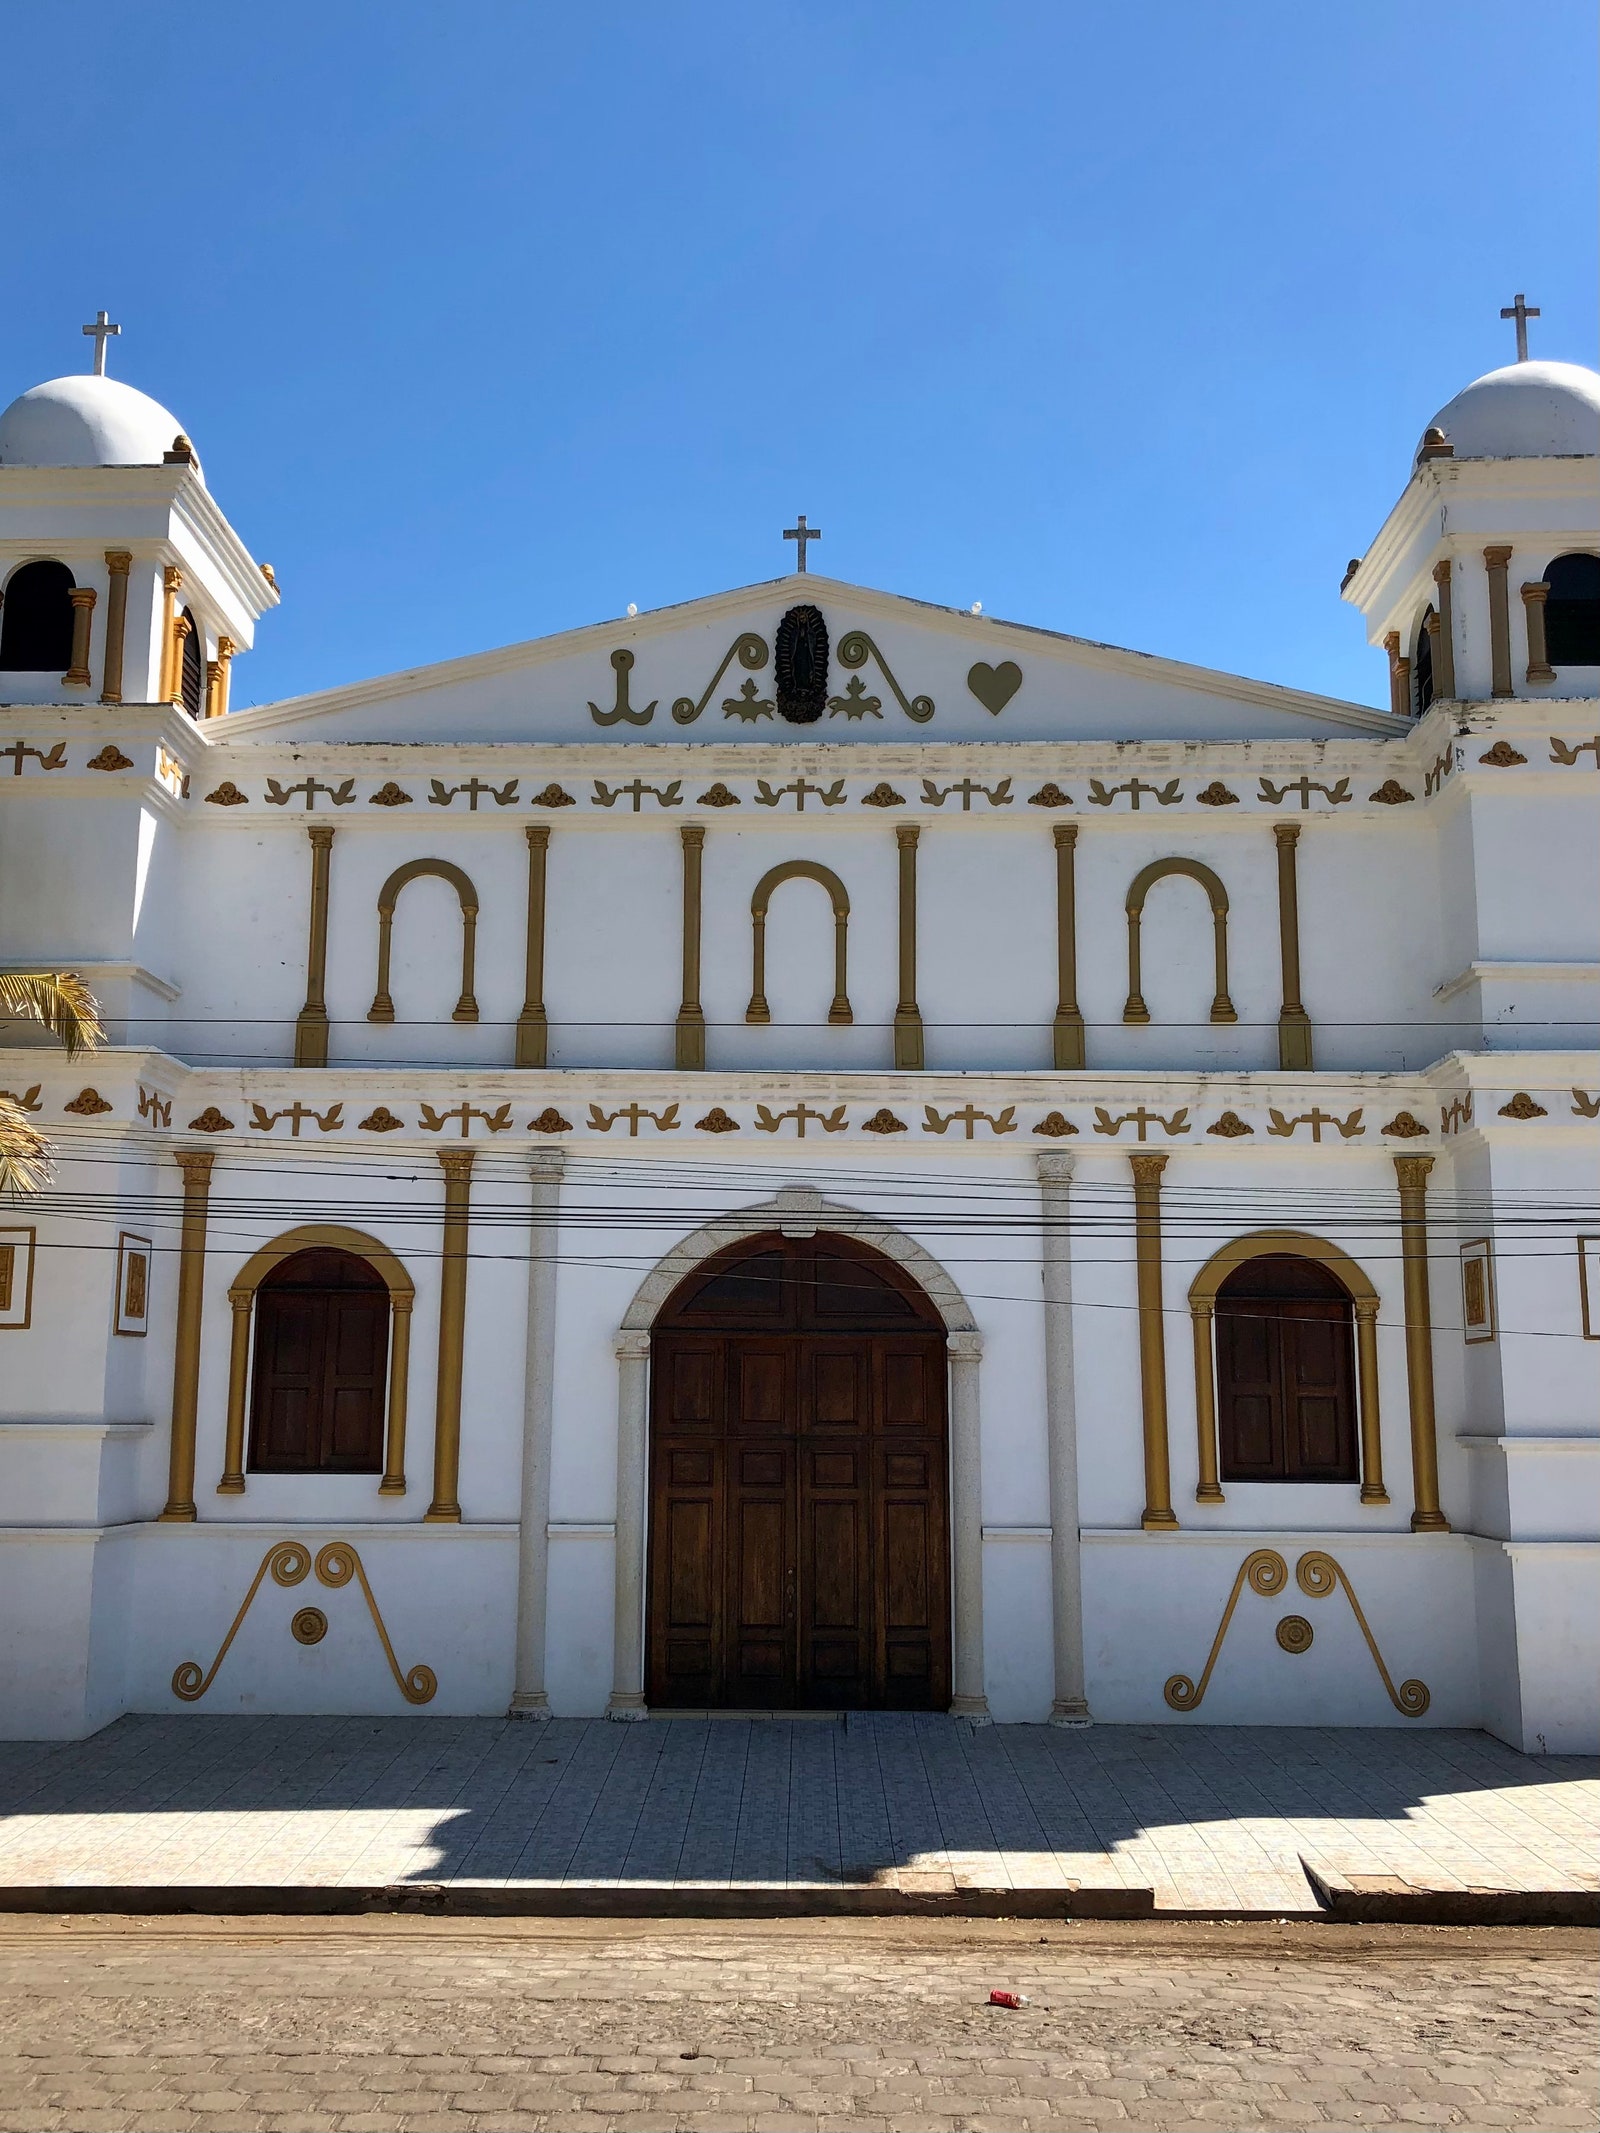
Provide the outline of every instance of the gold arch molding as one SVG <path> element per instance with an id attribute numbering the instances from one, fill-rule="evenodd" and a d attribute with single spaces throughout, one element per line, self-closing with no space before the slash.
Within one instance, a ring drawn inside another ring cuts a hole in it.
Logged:
<path id="1" fill-rule="evenodd" d="M 280 1235 L 253 1253 L 228 1289 L 232 1323 L 223 1474 L 216 1492 L 220 1494 L 243 1494 L 246 1487 L 243 1463 L 253 1310 L 256 1294 L 265 1278 L 285 1259 L 307 1249 L 341 1249 L 365 1260 L 383 1280 L 389 1293 L 391 1323 L 384 1471 L 378 1494 L 403 1495 L 406 1489 L 404 1465 L 407 1412 L 410 1331 L 415 1287 L 399 1258 L 386 1246 L 366 1233 L 342 1225 L 303 1225 Z"/>
<path id="2" fill-rule="evenodd" d="M 352 1545 L 338 1540 L 319 1548 L 314 1563 L 308 1548 L 300 1542 L 280 1542 L 266 1552 L 209 1669 L 192 1660 L 181 1662 L 170 1680 L 174 1695 L 185 1702 L 197 1702 L 210 1688 L 266 1576 L 283 1589 L 301 1584 L 313 1568 L 319 1584 L 337 1590 L 357 1579 L 393 1679 L 406 1701 L 417 1706 L 431 1701 L 438 1688 L 434 1670 L 420 1663 L 402 1673 L 359 1553 Z M 318 1608 L 301 1608 L 291 1620 L 291 1637 L 305 1647 L 321 1642 L 327 1631 L 327 1616 Z"/>
<path id="3" fill-rule="evenodd" d="M 395 1011 L 390 989 L 390 975 L 393 921 L 400 893 L 413 881 L 430 876 L 443 880 L 456 891 L 462 916 L 462 958 L 461 991 L 451 1019 L 456 1022 L 476 1022 L 480 1015 L 474 991 L 476 926 L 480 905 L 475 885 L 461 868 L 445 860 L 424 858 L 409 862 L 394 870 L 380 889 L 377 904 L 379 924 L 377 986 L 367 1019 L 375 1023 L 394 1023 Z"/>
<path id="4" fill-rule="evenodd" d="M 1152 1018 L 1141 991 L 1141 927 L 1145 902 L 1151 888 L 1162 879 L 1181 876 L 1195 881 L 1204 891 L 1211 907 L 1214 930 L 1214 995 L 1208 1018 L 1213 1024 L 1233 1024 L 1238 1018 L 1228 991 L 1228 896 L 1222 881 L 1211 868 L 1194 859 L 1176 857 L 1154 861 L 1139 871 L 1131 883 L 1126 898 L 1129 987 L 1122 1019 L 1127 1024 L 1149 1024 Z"/>
<path id="5" fill-rule="evenodd" d="M 1314 1235 L 1292 1230 L 1263 1230 L 1234 1239 L 1217 1251 L 1196 1274 L 1188 1290 L 1194 1349 L 1199 1477 L 1195 1501 L 1214 1504 L 1226 1501 L 1219 1481 L 1219 1444 L 1216 1417 L 1214 1319 L 1218 1294 L 1230 1274 L 1256 1257 L 1289 1256 L 1314 1260 L 1332 1273 L 1350 1296 L 1355 1316 L 1362 1505 L 1381 1506 L 1391 1502 L 1383 1480 L 1376 1333 L 1379 1294 L 1357 1262 L 1337 1246 Z"/>
<path id="6" fill-rule="evenodd" d="M 823 865 L 809 860 L 793 860 L 776 865 L 760 878 L 752 895 L 753 978 L 751 998 L 744 1017 L 748 1024 L 768 1024 L 772 1020 L 765 992 L 765 926 L 772 895 L 785 882 L 797 879 L 813 880 L 825 889 L 831 902 L 835 927 L 835 990 L 826 1020 L 833 1026 L 851 1025 L 853 1016 L 847 990 L 848 925 L 850 906 L 847 892 L 839 876 Z"/>
<path id="7" fill-rule="evenodd" d="M 1198 1682 L 1181 1673 L 1169 1677 L 1164 1686 L 1164 1700 L 1170 1708 L 1182 1712 L 1194 1711 L 1202 1702 L 1244 1586 L 1264 1597 L 1273 1597 L 1287 1589 L 1288 1573 L 1285 1558 L 1273 1549 L 1258 1549 L 1247 1556 L 1238 1571 Z M 1332 1556 L 1314 1549 L 1299 1557 L 1294 1576 L 1301 1592 L 1314 1599 L 1327 1596 L 1342 1587 L 1390 1701 L 1403 1716 L 1421 1717 L 1430 1706 L 1431 1693 L 1422 1681 L 1411 1677 L 1396 1688 L 1346 1572 Z M 1303 1617 L 1289 1615 L 1278 1626 L 1277 1642 L 1284 1651 L 1297 1656 L 1310 1649 L 1314 1633 Z"/>

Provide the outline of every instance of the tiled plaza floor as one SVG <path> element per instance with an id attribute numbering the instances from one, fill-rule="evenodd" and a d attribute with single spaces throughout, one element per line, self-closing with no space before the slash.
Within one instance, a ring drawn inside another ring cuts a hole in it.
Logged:
<path id="1" fill-rule="evenodd" d="M 864 1882 L 894 1873 L 953 1877 L 956 1887 L 1151 1889 L 1158 1909 L 1306 1912 L 1317 1908 L 1303 1862 L 1344 1877 L 1381 1877 L 1426 1890 L 1595 1890 L 1597 1766 L 1576 1758 L 1528 1759 L 1482 1733 L 1446 1730 L 999 1726 L 976 1728 L 942 1717 L 854 1716 L 844 1720 L 547 1721 L 185 1716 L 128 1716 L 86 1742 L 0 1745 L 0 1885 L 381 1887 L 403 1882 L 633 1888 L 782 1888 Z"/>

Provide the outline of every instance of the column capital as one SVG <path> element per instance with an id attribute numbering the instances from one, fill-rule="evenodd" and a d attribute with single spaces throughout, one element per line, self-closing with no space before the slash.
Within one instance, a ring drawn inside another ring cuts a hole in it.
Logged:
<path id="1" fill-rule="evenodd" d="M 648 1331 L 626 1330 L 617 1334 L 614 1341 L 614 1351 L 619 1361 L 638 1361 L 648 1359 L 651 1351 L 651 1336 Z"/>
<path id="2" fill-rule="evenodd" d="M 1299 842 L 1302 825 L 1295 822 L 1278 822 L 1273 825 L 1275 840 L 1280 847 L 1293 847 Z"/>
<path id="3" fill-rule="evenodd" d="M 184 1173 L 186 1182 L 208 1180 L 216 1158 L 214 1151 L 178 1150 L 173 1157 Z"/>
<path id="4" fill-rule="evenodd" d="M 1429 1176 L 1436 1159 L 1431 1155 L 1397 1155 L 1392 1158 L 1394 1164 L 1400 1189 L 1425 1190 Z"/>
<path id="5" fill-rule="evenodd" d="M 1520 590 L 1522 599 L 1526 605 L 1543 604 L 1550 591 L 1549 583 L 1545 581 L 1523 582 Z M 78 594 L 74 593 L 71 597 L 76 602 Z M 93 596 L 91 592 L 91 604 Z"/>
<path id="6" fill-rule="evenodd" d="M 1036 1172 L 1042 1184 L 1053 1185 L 1066 1185 L 1074 1174 L 1076 1159 L 1073 1154 L 1052 1151 L 1035 1153 Z"/>
<path id="7" fill-rule="evenodd" d="M 542 848 L 547 846 L 550 838 L 550 825 L 546 823 L 525 824 L 525 836 L 530 847 Z"/>
<path id="8" fill-rule="evenodd" d="M 466 1181 L 470 1179 L 475 1158 L 474 1149 L 438 1150 L 437 1159 L 447 1181 Z"/>
<path id="9" fill-rule="evenodd" d="M 981 1360 L 983 1352 L 983 1337 L 977 1330 L 955 1330 L 947 1333 L 946 1339 L 947 1351 L 952 1362 L 975 1363 Z"/>
<path id="10" fill-rule="evenodd" d="M 1494 544 L 1485 547 L 1483 551 L 1484 562 L 1490 569 L 1503 568 L 1508 564 L 1514 549 L 1510 544 Z"/>
<path id="11" fill-rule="evenodd" d="M 920 825 L 899 824 L 895 831 L 897 844 L 903 848 L 913 848 L 917 845 L 920 835 Z"/>
<path id="12" fill-rule="evenodd" d="M 69 603 L 75 608 L 93 609 L 97 600 L 97 591 L 91 587 L 74 587 L 69 592 Z"/>
<path id="13" fill-rule="evenodd" d="M 126 576 L 131 569 L 133 558 L 131 551 L 123 550 L 105 551 L 105 561 L 111 574 L 115 576 Z"/>
<path id="14" fill-rule="evenodd" d="M 680 824 L 680 839 L 683 846 L 703 846 L 706 834 L 705 825 L 696 823 Z"/>
<path id="15" fill-rule="evenodd" d="M 336 833 L 335 826 L 330 824 L 313 824 L 307 826 L 306 833 L 313 848 L 326 849 L 330 847 Z"/>
<path id="16" fill-rule="evenodd" d="M 1075 823 L 1055 823 L 1053 827 L 1053 838 L 1057 847 L 1070 847 L 1075 845 L 1078 835 L 1079 825 Z"/>
<path id="17" fill-rule="evenodd" d="M 1444 559 L 1433 565 L 1432 574 L 1434 582 L 1441 587 L 1447 585 L 1450 581 L 1452 573 L 1452 565 L 1450 559 Z"/>
<path id="18" fill-rule="evenodd" d="M 565 1150 L 558 1148 L 540 1148 L 529 1152 L 528 1156 L 530 1176 L 534 1183 L 557 1183 L 562 1178 L 567 1160 Z"/>
<path id="19" fill-rule="evenodd" d="M 1170 1158 L 1165 1153 L 1130 1153 L 1129 1160 L 1135 1185 L 1158 1185 Z"/>
<path id="20" fill-rule="evenodd" d="M 182 589 L 184 581 L 182 570 L 175 566 L 169 565 L 163 567 L 163 590 L 172 595 Z"/>

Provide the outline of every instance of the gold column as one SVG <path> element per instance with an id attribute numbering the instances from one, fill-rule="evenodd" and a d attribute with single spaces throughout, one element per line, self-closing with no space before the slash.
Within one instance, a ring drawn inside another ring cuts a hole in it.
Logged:
<path id="1" fill-rule="evenodd" d="M 424 1522 L 461 1522 L 458 1494 L 470 1188 L 474 1150 L 441 1151 L 438 1160 L 446 1178 L 440 1292 L 433 1497 Z"/>
<path id="2" fill-rule="evenodd" d="M 1199 1480 L 1196 1490 L 1196 1502 L 1221 1503 L 1226 1500 L 1219 1481 L 1218 1466 L 1218 1442 L 1215 1403 L 1213 1304 L 1208 1301 L 1191 1303 L 1195 1369 Z"/>
<path id="3" fill-rule="evenodd" d="M 705 830 L 702 825 L 691 824 L 680 827 L 682 855 L 682 989 L 675 1029 L 675 1066 L 686 1071 L 705 1069 L 705 1022 L 700 997 L 702 898 L 702 864 Z"/>
<path id="4" fill-rule="evenodd" d="M 1384 637 L 1384 647 L 1388 655 L 1391 699 L 1391 712 L 1398 717 L 1409 717 L 1411 713 L 1411 660 L 1400 653 L 1400 637 L 1398 631 L 1391 631 Z"/>
<path id="5" fill-rule="evenodd" d="M 209 1187 L 214 1153 L 184 1150 L 175 1155 L 184 1177 L 175 1340 L 168 1497 L 161 1518 L 170 1522 L 192 1522 L 197 1518 L 194 1485 L 203 1294 Z"/>
<path id="6" fill-rule="evenodd" d="M 1456 691 L 1453 640 L 1452 566 L 1448 559 L 1435 564 L 1432 575 L 1436 586 L 1436 604 L 1439 626 L 1434 642 L 1434 685 L 1436 699 L 1453 699 Z"/>
<path id="7" fill-rule="evenodd" d="M 222 634 L 217 641 L 217 658 L 212 664 L 216 674 L 215 696 L 207 715 L 217 717 L 225 716 L 228 712 L 232 660 L 237 650 L 234 640 Z"/>
<path id="8" fill-rule="evenodd" d="M 1450 1531 L 1439 1504 L 1426 1203 L 1427 1180 L 1435 1159 L 1430 1156 L 1395 1156 L 1400 1203 L 1406 1348 L 1415 1507 L 1410 1521 L 1413 1531 Z"/>
<path id="9" fill-rule="evenodd" d="M 306 999 L 296 1023 L 295 1060 L 296 1067 L 322 1067 L 328 1063 L 329 1028 L 325 1000 L 330 858 L 335 831 L 331 825 L 308 825 L 307 832 L 312 858 Z"/>
<path id="10" fill-rule="evenodd" d="M 1171 1506 L 1162 1291 L 1160 1204 L 1161 1177 L 1169 1159 L 1165 1154 L 1130 1154 L 1134 1185 L 1137 1287 L 1146 1502 L 1140 1523 L 1145 1530 L 1174 1530 L 1179 1525 Z"/>
<path id="11" fill-rule="evenodd" d="M 1076 993 L 1075 848 L 1078 832 L 1076 824 L 1055 825 L 1058 961 L 1058 1000 L 1053 1027 L 1053 1064 L 1057 1069 L 1080 1070 L 1085 1066 L 1085 1028 Z"/>
<path id="12" fill-rule="evenodd" d="M 174 621 L 173 629 L 169 699 L 175 708 L 183 708 L 182 686 L 185 644 L 196 628 L 189 616 L 180 614 Z M 202 699 L 201 713 L 204 714 L 204 703 Z"/>
<path id="13" fill-rule="evenodd" d="M 1509 544 L 1485 547 L 1483 555 L 1488 575 L 1491 663 L 1491 694 L 1497 698 L 1509 698 L 1513 695 L 1511 661 L 1507 569 L 1512 552 Z"/>
<path id="14" fill-rule="evenodd" d="M 386 1421 L 385 1468 L 378 1492 L 382 1495 L 402 1495 L 406 1493 L 405 1456 L 410 1334 L 413 1299 L 410 1295 L 390 1295 L 392 1329 L 389 1386 Z"/>
<path id="15" fill-rule="evenodd" d="M 232 1315 L 228 1391 L 224 1454 L 224 1470 L 217 1486 L 217 1494 L 244 1494 L 246 1485 L 243 1470 L 246 1396 L 248 1379 L 249 1349 L 254 1293 L 251 1289 L 230 1289 L 229 1298 Z"/>
<path id="16" fill-rule="evenodd" d="M 1383 1481 L 1376 1336 L 1377 1300 L 1356 1299 L 1355 1304 L 1358 1389 L 1359 1393 L 1362 1477 L 1360 1501 L 1368 1505 L 1386 1505 L 1391 1501 Z"/>
<path id="17" fill-rule="evenodd" d="M 1300 824 L 1281 823 L 1273 825 L 1276 844 L 1282 998 L 1278 1023 L 1279 1065 L 1284 1071 L 1310 1071 L 1313 1066 L 1313 1035 L 1311 1022 L 1301 1000 L 1297 878 L 1297 847 L 1301 832 Z"/>
<path id="18" fill-rule="evenodd" d="M 528 846 L 525 1000 L 516 1027 L 515 1065 L 520 1068 L 543 1068 L 547 1063 L 547 1017 L 543 997 L 545 946 L 546 878 L 550 826 L 537 824 L 524 827 Z"/>
<path id="19" fill-rule="evenodd" d="M 128 583 L 132 557 L 130 551 L 106 551 L 105 560 L 110 574 L 104 657 L 103 687 L 100 700 L 104 703 L 121 704 Z"/>
<path id="20" fill-rule="evenodd" d="M 920 832 L 916 826 L 897 827 L 899 907 L 898 931 L 899 996 L 894 1019 L 894 1065 L 897 1070 L 921 1070 L 924 1065 L 924 1030 L 917 997 L 917 855 Z"/>
<path id="21" fill-rule="evenodd" d="M 87 587 L 75 587 L 68 593 L 73 612 L 70 665 L 62 680 L 64 686 L 89 686 L 91 678 L 89 665 L 92 616 L 97 598 L 95 589 Z"/>
<path id="22" fill-rule="evenodd" d="M 1530 682 L 1555 680 L 1555 672 L 1548 659 L 1545 623 L 1545 605 L 1550 588 L 1546 581 L 1523 583 L 1520 591 L 1525 611 L 1527 649 L 1526 679 Z"/>
<path id="23" fill-rule="evenodd" d="M 163 605 L 159 685 L 159 700 L 170 702 L 173 698 L 177 684 L 174 678 L 177 610 L 177 597 L 183 586 L 182 571 L 173 566 L 163 568 Z M 181 682 L 181 670 L 176 679 Z"/>

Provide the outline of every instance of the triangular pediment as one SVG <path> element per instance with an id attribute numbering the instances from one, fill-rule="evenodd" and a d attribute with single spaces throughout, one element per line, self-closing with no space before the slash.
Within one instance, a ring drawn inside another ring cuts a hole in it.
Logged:
<path id="1" fill-rule="evenodd" d="M 807 573 L 232 714 L 227 733 L 237 739 L 415 743 L 786 741 L 1088 741 L 1269 739 L 1394 732 L 1393 719 L 1357 705 L 848 584 Z M 819 720 L 793 724 L 781 715 L 775 656 L 781 618 L 802 603 L 821 612 L 828 637 L 827 683 Z"/>

